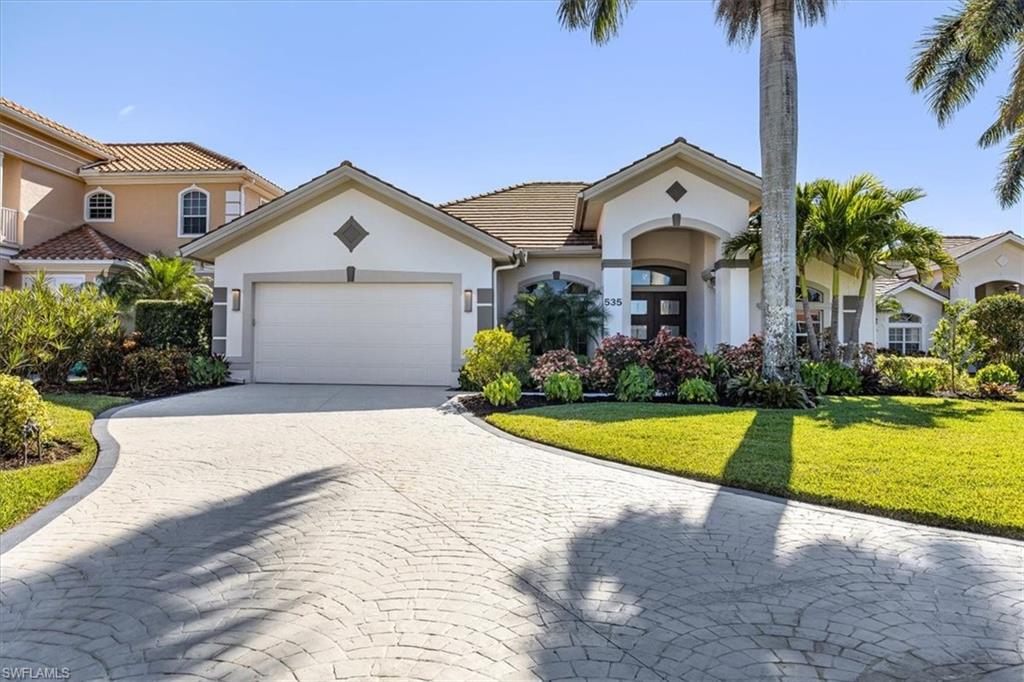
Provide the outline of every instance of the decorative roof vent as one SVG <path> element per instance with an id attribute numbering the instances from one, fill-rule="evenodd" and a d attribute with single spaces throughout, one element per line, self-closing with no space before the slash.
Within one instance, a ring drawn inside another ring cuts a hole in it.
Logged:
<path id="1" fill-rule="evenodd" d="M 333 234 L 352 252 L 366 236 L 369 234 L 353 216 L 352 216 Z"/>
<path id="2" fill-rule="evenodd" d="M 677 203 L 687 192 L 686 188 L 681 185 L 678 181 L 675 181 L 666 191 L 669 196 Z"/>

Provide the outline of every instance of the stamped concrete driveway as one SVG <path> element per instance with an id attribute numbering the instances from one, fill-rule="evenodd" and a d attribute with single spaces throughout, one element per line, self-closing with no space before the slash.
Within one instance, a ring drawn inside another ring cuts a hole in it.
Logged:
<path id="1" fill-rule="evenodd" d="M 645 679 L 1022 679 L 1022 545 L 779 502 L 547 452 L 497 437 L 464 419 L 436 408 L 446 397 L 440 390 L 256 385 L 236 387 L 132 406 L 108 422 L 109 433 L 120 443 L 120 462 L 100 489 L 2 556 L 2 666 L 71 669 L 73 679 L 142 678 L 171 673 L 183 679 L 325 679 L 390 677 L 403 679 L 580 678 Z"/>

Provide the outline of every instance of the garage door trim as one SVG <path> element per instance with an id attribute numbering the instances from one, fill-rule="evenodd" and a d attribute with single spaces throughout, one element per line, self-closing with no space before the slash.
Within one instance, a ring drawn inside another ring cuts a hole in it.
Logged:
<path id="1" fill-rule="evenodd" d="M 456 373 L 461 367 L 460 343 L 463 312 L 461 292 L 462 288 L 462 274 L 455 273 L 392 271 L 356 269 L 353 278 L 347 270 L 293 271 L 243 274 L 242 311 L 242 355 L 228 358 L 233 368 L 240 370 L 253 370 L 254 346 L 254 332 L 253 317 L 256 283 L 322 283 L 343 284 L 351 282 L 360 283 L 449 283 L 452 287 L 452 339 L 451 370 Z"/>

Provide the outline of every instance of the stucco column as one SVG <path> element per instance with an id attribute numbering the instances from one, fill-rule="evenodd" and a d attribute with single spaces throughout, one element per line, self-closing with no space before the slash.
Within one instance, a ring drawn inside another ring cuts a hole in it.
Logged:
<path id="1" fill-rule="evenodd" d="M 602 260 L 602 293 L 605 310 L 607 314 L 606 323 L 606 332 L 608 336 L 619 334 L 629 335 L 629 319 L 630 293 L 629 280 L 632 262 L 628 259 Z"/>
<path id="2" fill-rule="evenodd" d="M 745 261 L 720 261 L 716 266 L 715 281 L 715 300 L 717 311 L 717 342 L 738 346 L 750 338 L 750 290 L 749 263 Z"/>

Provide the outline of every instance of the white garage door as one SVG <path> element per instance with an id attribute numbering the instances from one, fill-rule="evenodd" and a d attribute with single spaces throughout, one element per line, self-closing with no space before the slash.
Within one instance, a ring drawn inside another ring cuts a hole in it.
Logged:
<path id="1" fill-rule="evenodd" d="M 255 286 L 254 380 L 265 382 L 386 384 L 409 385 L 450 385 L 452 375 L 452 288 L 450 284 L 310 283 L 264 283 Z"/>

